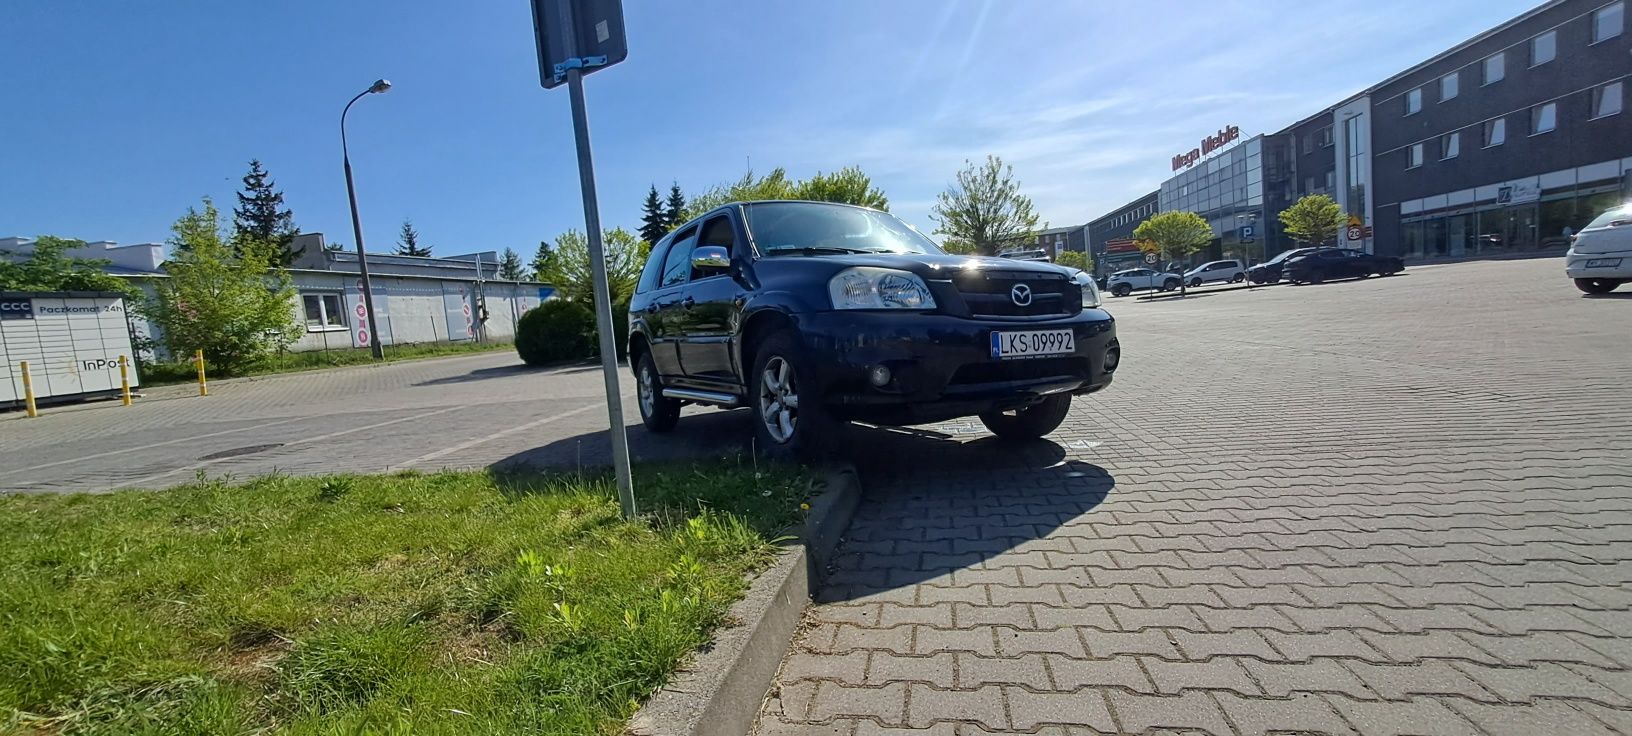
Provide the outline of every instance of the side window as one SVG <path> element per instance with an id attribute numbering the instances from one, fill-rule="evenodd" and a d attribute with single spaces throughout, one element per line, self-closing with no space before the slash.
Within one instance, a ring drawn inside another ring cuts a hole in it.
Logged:
<path id="1" fill-rule="evenodd" d="M 685 282 L 690 275 L 690 259 L 691 253 L 697 242 L 697 228 L 693 227 L 675 237 L 671 246 L 665 257 L 660 286 L 667 287 Z"/>
<path id="2" fill-rule="evenodd" d="M 649 291 L 657 286 L 658 279 L 662 269 L 666 254 L 673 241 L 671 239 L 660 241 L 649 254 L 638 281 L 636 291 L 642 293 Z"/>

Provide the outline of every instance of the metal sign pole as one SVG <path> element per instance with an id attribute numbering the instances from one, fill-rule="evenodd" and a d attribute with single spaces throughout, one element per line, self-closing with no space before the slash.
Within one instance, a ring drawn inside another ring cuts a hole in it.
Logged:
<path id="1" fill-rule="evenodd" d="M 627 518 L 635 516 L 637 510 L 632 485 L 630 464 L 617 369 L 616 339 L 613 327 L 611 304 L 596 193 L 581 68 L 574 66 L 565 70 L 571 106 L 593 280 L 593 291 L 603 374 L 608 407 L 613 463 L 623 515 Z M 559 2 L 561 28 L 573 29 L 572 2 Z M 575 58 L 578 54 L 575 35 L 568 31 L 562 35 L 566 58 Z"/>

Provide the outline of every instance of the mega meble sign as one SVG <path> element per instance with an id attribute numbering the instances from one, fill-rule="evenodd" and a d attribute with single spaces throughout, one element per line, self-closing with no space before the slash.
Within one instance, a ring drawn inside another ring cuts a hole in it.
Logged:
<path id="1" fill-rule="evenodd" d="M 1172 169 L 1176 171 L 1194 165 L 1202 158 L 1238 139 L 1240 132 L 1237 126 L 1232 125 L 1221 129 L 1217 134 L 1205 137 L 1201 142 L 1200 146 L 1186 153 L 1174 155 L 1172 159 Z"/>

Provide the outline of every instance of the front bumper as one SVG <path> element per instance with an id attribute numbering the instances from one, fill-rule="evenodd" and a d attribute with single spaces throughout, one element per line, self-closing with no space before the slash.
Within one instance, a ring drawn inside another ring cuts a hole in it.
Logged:
<path id="1" fill-rule="evenodd" d="M 1566 273 L 1569 278 L 1601 278 L 1632 279 L 1632 251 L 1623 251 L 1607 253 L 1586 253 L 1578 254 L 1572 249 L 1566 253 Z M 1605 261 L 1613 262 L 1618 259 L 1620 263 L 1612 265 L 1603 265 Z M 1587 267 L 1588 262 L 1599 262 L 1599 266 Z"/>
<path id="2" fill-rule="evenodd" d="M 1095 392 L 1109 384 L 1121 357 L 1113 318 L 1101 309 L 1084 309 L 1079 315 L 1046 320 L 1007 320 L 973 319 L 934 314 L 905 314 L 869 311 L 831 311 L 800 316 L 800 327 L 826 407 L 841 417 L 890 424 L 925 423 L 1032 404 L 1051 394 Z M 991 332 L 1044 330 L 1072 328 L 1076 347 L 1073 353 L 1022 359 L 992 359 Z M 889 369 L 891 381 L 880 387 L 869 382 L 869 370 L 881 365 Z"/>

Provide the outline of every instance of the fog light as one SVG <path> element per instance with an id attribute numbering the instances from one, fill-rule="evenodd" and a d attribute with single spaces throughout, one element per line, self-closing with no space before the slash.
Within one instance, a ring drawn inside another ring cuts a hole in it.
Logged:
<path id="1" fill-rule="evenodd" d="M 1103 370 L 1107 373 L 1114 372 L 1119 364 L 1120 356 L 1120 350 L 1118 345 L 1113 345 L 1106 350 L 1103 362 Z"/>
<path id="2" fill-rule="evenodd" d="M 870 367 L 868 374 L 868 381 L 875 387 L 881 388 L 889 384 L 892 379 L 892 375 L 890 369 L 884 365 L 881 364 Z"/>

